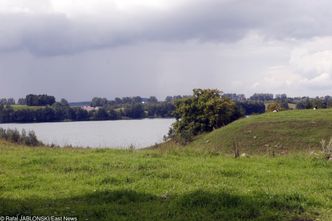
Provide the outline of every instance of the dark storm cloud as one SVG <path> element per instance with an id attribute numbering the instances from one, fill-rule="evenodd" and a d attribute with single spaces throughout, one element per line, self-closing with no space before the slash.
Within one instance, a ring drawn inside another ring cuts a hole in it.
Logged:
<path id="1" fill-rule="evenodd" d="M 260 32 L 268 37 L 275 38 L 310 38 L 314 36 L 329 35 L 332 33 L 332 26 L 331 22 L 332 16 L 328 9 L 332 6 L 330 1 L 323 0 L 319 1 L 299 0 L 288 1 L 282 0 L 271 0 L 267 1 L 257 0 L 252 0 L 242 1 L 243 0 L 230 1 L 206 0 L 195 4 L 186 5 L 156 21 L 156 24 L 150 28 L 148 36 L 156 36 L 155 38 L 159 40 L 164 40 L 173 39 L 177 40 L 198 39 L 206 41 L 232 41 L 240 39 L 249 31 L 253 30 Z"/>
<path id="2" fill-rule="evenodd" d="M 329 11 L 332 5 L 331 1 L 323 0 L 319 1 L 299 0 L 288 1 L 280 0 L 273 0 L 267 1 L 259 0 L 235 1 L 206 0 L 189 2 L 172 10 L 160 11 L 147 10 L 138 12 L 124 13 L 110 8 L 110 15 L 101 16 L 97 15 L 90 19 L 88 14 L 86 20 L 73 19 L 64 14 L 56 13 L 36 13 L 28 14 L 24 13 L 6 14 L 0 14 L 0 24 L 1 28 L 0 47 L 2 51 L 25 49 L 36 55 L 55 55 L 77 53 L 85 50 L 134 44 L 138 42 L 157 41 L 169 42 L 174 41 L 185 41 L 194 39 L 200 41 L 229 42 L 240 40 L 250 31 L 260 32 L 264 37 L 281 39 L 288 38 L 294 38 L 299 39 L 332 34 L 332 15 Z"/>
<path id="3" fill-rule="evenodd" d="M 250 94 L 257 92 L 289 93 L 295 95 L 324 95 L 332 91 L 327 88 L 332 82 L 332 15 L 329 11 L 332 3 L 326 0 L 313 1 L 305 0 L 180 0 L 171 7 L 151 8 L 147 7 L 131 8 L 124 10 L 116 8 L 111 0 L 97 0 L 74 1 L 54 0 L 63 3 L 64 7 L 52 8 L 51 0 L 42 8 L 37 10 L 15 7 L 8 11 L 2 9 L 0 0 L 0 97 L 22 97 L 29 93 L 50 93 L 58 98 L 65 97 L 71 100 L 88 100 L 95 96 L 102 96 L 110 98 L 117 96 L 148 96 L 153 95 L 163 98 L 168 95 L 189 94 L 193 88 L 219 88 L 225 91 Z M 7 0 L 14 5 L 25 2 L 28 6 L 37 0 Z M 72 9 L 79 3 L 83 11 L 79 7 Z M 99 3 L 98 7 L 88 8 Z M 86 3 L 89 7 L 83 10 Z M 38 0 L 44 3 L 48 0 Z"/>

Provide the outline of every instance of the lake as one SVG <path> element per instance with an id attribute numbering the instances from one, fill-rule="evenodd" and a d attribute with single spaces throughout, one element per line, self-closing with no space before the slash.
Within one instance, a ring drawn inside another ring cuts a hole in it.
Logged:
<path id="1" fill-rule="evenodd" d="M 47 144 L 53 144 L 61 146 L 65 146 L 69 145 L 83 147 L 92 147 L 96 148 L 101 147 L 126 148 L 132 145 L 136 148 L 141 148 L 153 145 L 163 141 L 163 136 L 167 134 L 170 126 L 176 120 L 172 119 L 143 119 L 141 120 L 129 120 L 107 121 L 96 121 L 74 122 L 39 123 L 23 124 L 0 124 L 0 127 L 5 129 L 10 128 L 12 129 L 17 128 L 20 132 L 23 128 L 27 131 L 32 130 L 36 133 L 38 139 Z"/>

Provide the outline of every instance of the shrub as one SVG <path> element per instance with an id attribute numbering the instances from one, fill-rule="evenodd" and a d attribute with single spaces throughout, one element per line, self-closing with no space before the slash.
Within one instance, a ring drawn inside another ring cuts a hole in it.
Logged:
<path id="1" fill-rule="evenodd" d="M 35 131 L 30 131 L 29 130 L 28 135 L 24 129 L 23 129 L 21 133 L 16 129 L 6 129 L 0 128 L 0 139 L 2 139 L 13 143 L 26 145 L 29 146 L 34 146 L 43 145 L 43 143 L 37 139 L 37 137 L 34 132 Z"/>
<path id="2" fill-rule="evenodd" d="M 7 140 L 8 140 L 15 143 L 19 143 L 20 139 L 20 134 L 18 130 L 17 129 L 11 130 L 13 129 L 8 129 L 7 132 Z"/>

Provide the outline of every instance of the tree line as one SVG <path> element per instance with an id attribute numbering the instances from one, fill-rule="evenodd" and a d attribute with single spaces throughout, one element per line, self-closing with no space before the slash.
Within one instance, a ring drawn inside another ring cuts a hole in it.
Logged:
<path id="1" fill-rule="evenodd" d="M 64 98 L 57 102 L 54 96 L 29 94 L 26 97 L 18 99 L 17 104 L 13 98 L 4 98 L 0 99 L 0 123 L 4 123 L 17 122 L 21 123 L 38 122 L 77 121 L 102 120 L 137 119 L 148 118 L 169 118 L 176 117 L 176 101 L 191 98 L 195 95 L 178 96 L 167 96 L 164 100 L 160 101 L 154 96 L 146 98 L 137 96 L 133 97 L 114 98 L 113 100 L 108 100 L 107 98 L 95 97 L 89 102 L 84 103 L 94 108 L 91 110 L 86 110 L 79 106 L 71 106 L 69 102 Z M 294 103 L 297 109 L 328 108 L 332 106 L 332 97 L 328 96 L 312 98 L 306 97 L 289 97 L 285 94 L 279 94 L 275 95 L 267 93 L 256 93 L 248 98 L 241 94 L 229 94 L 225 93 L 220 96 L 229 99 L 235 103 L 237 109 L 241 115 L 247 115 L 264 113 L 266 109 L 265 105 L 267 105 L 267 110 L 272 111 L 276 109 L 281 110 L 289 109 L 288 103 Z M 24 105 L 20 108 L 16 108 L 15 104 Z"/>
<path id="2" fill-rule="evenodd" d="M 189 98 L 192 96 L 167 96 L 164 101 L 160 101 L 155 97 L 143 98 L 138 96 L 134 97 L 126 97 L 109 100 L 105 98 L 95 97 L 91 100 L 90 105 L 95 108 L 91 110 L 86 110 L 81 107 L 70 106 L 69 102 L 65 99 L 61 99 L 60 101 L 56 101 L 54 96 L 44 95 L 37 95 L 29 94 L 24 98 L 20 98 L 18 104 L 23 105 L 27 105 L 19 108 L 15 107 L 15 99 L 2 99 L 3 103 L 0 103 L 0 123 L 10 123 L 15 122 L 20 123 L 43 122 L 79 121 L 100 120 L 140 119 L 147 118 L 171 118 L 175 117 L 174 113 L 176 106 L 174 101 L 182 99 Z M 237 102 L 238 109 L 245 115 L 264 112 L 261 105 L 256 102 L 244 101 L 242 102 Z"/>
<path id="3" fill-rule="evenodd" d="M 164 118 L 173 116 L 172 113 L 174 105 L 170 104 L 161 104 L 148 106 L 138 105 L 132 105 L 119 110 L 112 109 L 103 107 L 95 110 L 89 111 L 85 110 L 80 107 L 76 107 L 64 106 L 58 103 L 53 104 L 55 105 L 50 106 L 40 107 L 36 109 L 27 108 L 14 110 L 16 109 L 9 105 L 0 105 L 0 123 L 9 123 L 16 122 L 20 123 L 43 122 L 77 121 L 102 120 L 109 120 L 132 119 L 140 119 L 148 117 L 151 118 L 161 117 Z"/>
<path id="4" fill-rule="evenodd" d="M 43 95 L 34 95 L 30 94 L 25 97 L 20 99 L 20 105 L 25 105 L 27 106 L 18 108 L 14 105 L 16 101 L 8 103 L 6 98 L 6 102 L 0 104 L 0 123 L 7 123 L 16 122 L 20 123 L 41 122 L 77 121 L 102 120 L 138 119 L 147 118 L 168 118 L 173 117 L 173 112 L 175 108 L 173 100 L 167 101 L 159 101 L 154 97 L 147 98 L 133 97 L 118 98 L 110 101 L 105 98 L 94 97 L 89 105 L 96 107 L 91 110 L 87 110 L 81 107 L 70 106 L 67 100 L 63 99 L 57 102 L 53 96 Z"/>
<path id="5" fill-rule="evenodd" d="M 320 97 L 312 98 L 306 97 L 298 98 L 298 100 L 296 104 L 296 108 L 299 109 L 305 109 L 322 108 L 331 108 L 332 106 L 332 97 L 330 96 L 326 96 L 324 97 Z"/>

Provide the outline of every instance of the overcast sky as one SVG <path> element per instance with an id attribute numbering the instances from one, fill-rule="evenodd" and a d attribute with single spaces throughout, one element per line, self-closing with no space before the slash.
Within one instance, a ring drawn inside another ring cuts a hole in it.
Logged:
<path id="1" fill-rule="evenodd" d="M 128 96 L 147 96 L 154 95 L 161 99 L 168 95 L 191 94 L 192 88 L 217 88 L 227 92 L 243 93 L 247 96 L 257 92 L 286 93 L 291 96 L 312 96 L 332 94 L 332 1 L 326 0 L 159 0 L 0 0 L 0 97 L 22 97 L 29 93 L 44 93 L 55 95 L 58 99 L 64 97 L 72 101 L 89 100 L 95 96 L 110 98 Z"/>

